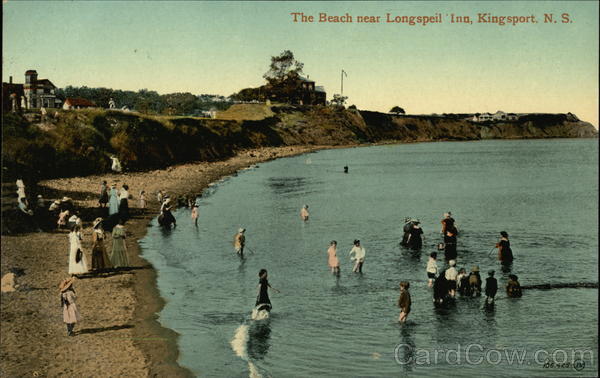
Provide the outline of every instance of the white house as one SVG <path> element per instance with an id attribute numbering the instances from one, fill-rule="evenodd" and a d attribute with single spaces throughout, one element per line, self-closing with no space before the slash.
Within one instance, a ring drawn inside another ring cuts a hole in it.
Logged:
<path id="1" fill-rule="evenodd" d="M 492 117 L 494 121 L 503 121 L 507 119 L 506 113 L 502 111 L 498 110 Z"/>
<path id="2" fill-rule="evenodd" d="M 490 121 L 493 119 L 493 115 L 489 113 L 482 113 L 477 117 L 477 121 L 479 122 L 483 122 Z"/>

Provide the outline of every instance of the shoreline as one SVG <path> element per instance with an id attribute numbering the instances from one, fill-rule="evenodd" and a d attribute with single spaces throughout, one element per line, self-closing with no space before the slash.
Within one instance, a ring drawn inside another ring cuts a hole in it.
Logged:
<path id="1" fill-rule="evenodd" d="M 57 284 L 67 276 L 68 236 L 67 231 L 59 231 L 6 235 L 2 236 L 2 276 L 15 268 L 24 270 L 24 275 L 16 277 L 17 291 L 10 293 L 2 293 L 2 345 L 0 375 L 13 376 L 23 375 L 52 376 L 64 374 L 74 376 L 111 376 L 194 377 L 193 373 L 177 363 L 179 352 L 176 332 L 161 325 L 157 316 L 165 304 L 157 285 L 157 272 L 151 264 L 143 258 L 139 240 L 145 236 L 150 222 L 160 212 L 156 192 L 161 189 L 173 197 L 201 193 L 209 184 L 249 166 L 278 158 L 294 156 L 325 149 L 357 147 L 361 145 L 330 146 L 316 145 L 257 148 L 238 152 L 234 157 L 222 161 L 190 163 L 173 166 L 161 170 L 45 180 L 37 183 L 46 200 L 71 196 L 83 220 L 83 248 L 89 264 L 91 260 L 91 223 L 97 210 L 98 189 L 102 180 L 119 185 L 127 183 L 133 196 L 129 203 L 132 216 L 125 225 L 127 236 L 126 242 L 132 270 L 80 278 L 74 285 L 78 296 L 77 303 L 83 319 L 75 328 L 76 337 L 66 337 L 60 309 L 57 303 Z M 143 212 L 139 207 L 139 190 L 146 190 L 147 208 Z M 106 249 L 110 251 L 112 238 L 107 234 Z M 72 353 L 74 345 L 78 353 Z"/>
<path id="2" fill-rule="evenodd" d="M 0 375 L 11 376 L 33 374 L 40 376 L 70 375 L 83 376 L 98 376 L 98 371 L 103 371 L 106 375 L 190 377 L 194 374 L 177 363 L 179 352 L 176 332 L 161 325 L 158 320 L 158 314 L 167 302 L 160 295 L 157 283 L 157 272 L 151 264 L 143 258 L 139 240 L 145 236 L 150 222 L 158 214 L 159 206 L 155 196 L 160 188 L 173 197 L 198 194 L 211 184 L 246 167 L 278 158 L 295 156 L 326 149 L 340 149 L 407 143 L 400 141 L 386 140 L 377 143 L 272 147 L 243 150 L 227 160 L 182 164 L 159 170 L 45 180 L 39 183 L 45 199 L 72 196 L 77 207 L 88 211 L 82 214 L 84 229 L 84 251 L 90 263 L 90 237 L 91 215 L 97 207 L 98 190 L 101 180 L 120 185 L 127 182 L 134 198 L 129 202 L 133 217 L 126 224 L 128 253 L 133 269 L 116 274 L 80 279 L 75 284 L 83 322 L 76 327 L 77 336 L 73 338 L 64 337 L 64 325 L 56 300 L 58 283 L 67 276 L 68 241 L 66 231 L 56 231 L 2 236 L 2 276 L 15 267 L 25 269 L 25 275 L 17 277 L 18 291 L 11 293 L 2 293 L 2 320 L 1 335 L 3 347 L 0 356 Z M 139 208 L 138 194 L 141 189 L 147 192 L 147 209 L 142 213 Z M 72 343 L 79 347 L 80 355 L 69 354 Z M 106 244 L 107 250 L 111 248 L 110 235 Z M 90 364 L 89 359 L 98 359 L 99 363 Z M 432 141 L 413 141 L 411 144 Z"/>

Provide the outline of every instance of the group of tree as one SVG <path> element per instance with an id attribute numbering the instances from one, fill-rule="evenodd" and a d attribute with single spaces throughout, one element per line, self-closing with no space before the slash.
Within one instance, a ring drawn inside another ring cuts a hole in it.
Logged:
<path id="1" fill-rule="evenodd" d="M 299 103 L 307 95 L 302 89 L 304 63 L 295 59 L 293 52 L 286 50 L 279 55 L 271 57 L 271 62 L 268 70 L 263 76 L 266 82 L 264 85 L 253 88 L 245 88 L 230 96 L 233 99 L 239 101 L 258 101 L 263 102 L 267 100 L 284 103 Z"/>
<path id="2" fill-rule="evenodd" d="M 204 111 L 208 111 L 212 109 L 219 110 L 225 110 L 231 105 L 232 101 L 223 96 L 205 94 L 197 95 L 188 92 L 184 93 L 173 93 L 161 95 L 154 91 L 143 89 L 136 92 L 132 91 L 117 90 L 108 88 L 90 88 L 85 86 L 79 87 L 67 86 L 56 91 L 57 97 L 63 101 L 67 98 L 83 98 L 93 102 L 99 107 L 108 108 L 110 99 L 114 101 L 117 108 L 126 108 L 148 114 L 181 115 L 199 115 Z"/>

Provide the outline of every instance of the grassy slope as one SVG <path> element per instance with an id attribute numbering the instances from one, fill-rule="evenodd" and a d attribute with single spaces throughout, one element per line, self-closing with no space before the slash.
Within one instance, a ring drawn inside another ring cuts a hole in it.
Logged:
<path id="1" fill-rule="evenodd" d="M 320 106 L 308 107 L 279 105 L 270 107 L 263 104 L 239 104 L 220 114 L 217 119 L 182 117 L 150 116 L 132 112 L 97 109 L 58 112 L 58 117 L 50 116 L 42 123 L 38 114 L 28 113 L 25 118 L 9 113 L 3 119 L 3 178 L 12 181 L 19 174 L 32 181 L 43 178 L 76 176 L 104 172 L 110 169 L 110 155 L 116 155 L 128 170 L 156 169 L 183 162 L 219 160 L 233 155 L 236 150 L 256 147 L 269 146 L 316 144 L 323 145 L 350 145 L 368 142 L 393 141 L 470 140 L 488 138 L 597 137 L 597 132 L 592 125 L 567 119 L 565 115 L 531 115 L 516 123 L 476 124 L 466 120 L 424 116 L 394 116 L 381 113 Z"/>

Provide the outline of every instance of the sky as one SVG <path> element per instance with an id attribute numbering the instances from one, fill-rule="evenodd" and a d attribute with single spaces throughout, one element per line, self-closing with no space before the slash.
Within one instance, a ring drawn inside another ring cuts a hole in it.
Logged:
<path id="1" fill-rule="evenodd" d="M 272 56 L 290 49 L 303 64 L 305 74 L 325 88 L 329 99 L 340 90 L 341 69 L 345 70 L 344 93 L 359 109 L 385 111 L 396 105 L 403 107 L 408 114 L 495 112 L 499 110 L 518 113 L 537 112 L 562 113 L 571 112 L 598 127 L 598 1 L 453 2 L 435 1 L 398 2 L 323 2 L 95 1 L 35 1 L 3 0 L 3 82 L 13 75 L 14 82 L 23 82 L 25 70 L 36 69 L 40 78 L 49 78 L 58 88 L 70 85 L 130 90 L 149 89 L 161 93 L 184 92 L 229 95 L 247 87 L 262 85 Z M 503 25 L 477 22 L 479 13 L 501 16 L 535 16 L 538 23 Z M 424 25 L 386 22 L 388 12 L 392 19 L 397 16 L 442 16 L 442 23 Z M 332 16 L 352 15 L 353 23 L 318 22 L 320 12 Z M 293 22 L 293 11 L 315 16 L 313 22 Z M 451 14 L 471 17 L 472 24 L 450 22 Z M 358 23 L 361 16 L 380 16 L 380 23 Z M 553 13 L 555 22 L 544 23 L 544 15 Z M 563 13 L 568 13 L 570 22 L 561 22 Z"/>

